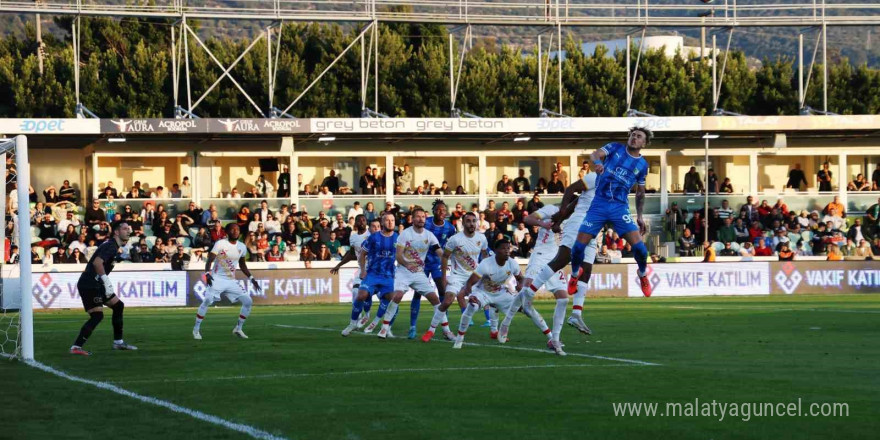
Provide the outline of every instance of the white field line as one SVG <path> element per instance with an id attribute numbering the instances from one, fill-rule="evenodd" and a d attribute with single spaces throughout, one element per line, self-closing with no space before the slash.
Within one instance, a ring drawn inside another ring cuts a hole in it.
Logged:
<path id="1" fill-rule="evenodd" d="M 611 357 L 579 353 L 568 352 L 568 356 L 573 356 L 597 359 L 613 361 L 623 363 L 645 366 L 660 366 L 661 364 L 637 360 Z M 468 346 L 489 347 L 503 349 L 536 352 L 548 354 L 550 350 L 539 349 L 527 347 L 520 347 L 503 344 L 484 344 L 469 342 L 463 344 Z M 325 328 L 302 326 L 279 324 L 273 324 L 273 326 L 287 328 L 309 330 L 333 332 L 339 332 L 338 330 Z M 372 336 L 358 332 L 353 334 L 367 336 Z M 452 342 L 450 341 L 441 341 L 444 342 Z"/>
<path id="2" fill-rule="evenodd" d="M 25 364 L 64 379 L 93 386 L 97 388 L 135 399 L 144 403 L 161 407 L 196 419 L 241 433 L 256 439 L 285 440 L 285 437 L 278 436 L 251 426 L 231 421 L 172 403 L 164 400 L 132 392 L 109 383 L 91 380 L 72 375 L 37 361 L 27 361 Z"/>
<path id="3" fill-rule="evenodd" d="M 840 313 L 873 314 L 880 314 L 880 310 L 868 310 L 846 309 L 827 309 L 805 308 L 789 308 L 767 307 L 732 306 L 726 307 L 692 306 L 666 306 L 667 308 L 678 309 L 709 310 L 740 310 L 763 311 L 773 312 L 782 311 L 796 311 L 817 312 Z M 656 307 L 663 307 L 665 306 L 659 305 Z"/>
<path id="4" fill-rule="evenodd" d="M 169 379 L 152 379 L 117 381 L 112 383 L 121 384 L 144 383 L 171 383 L 207 381 L 240 380 L 287 378 L 333 376 L 342 376 L 383 373 L 441 372 L 454 371 L 484 371 L 538 369 L 553 368 L 576 368 L 599 367 L 633 367 L 639 365 L 627 364 L 610 364 L 606 365 L 586 364 L 560 365 L 549 364 L 544 365 L 500 366 L 419 368 L 405 368 L 362 370 L 316 373 L 279 373 L 256 375 L 242 375 L 211 377 L 204 377 Z"/>

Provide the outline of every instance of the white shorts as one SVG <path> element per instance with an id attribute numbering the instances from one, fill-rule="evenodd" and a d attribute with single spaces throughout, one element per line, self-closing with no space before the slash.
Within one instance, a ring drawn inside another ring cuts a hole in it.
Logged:
<path id="1" fill-rule="evenodd" d="M 550 292 L 553 293 L 560 290 L 567 291 L 568 277 L 562 270 L 558 271 L 544 283 L 543 288 Z M 536 262 L 533 264 L 530 260 L 530 263 L 526 270 L 525 278 L 534 280 L 535 278 L 546 263 L 540 262 Z M 536 286 L 539 288 L 542 286 Z"/>
<path id="2" fill-rule="evenodd" d="M 238 302 L 240 298 L 248 296 L 247 292 L 242 288 L 240 283 L 236 280 L 232 279 L 218 277 L 214 277 L 211 285 L 206 289 L 205 294 L 206 299 L 210 298 L 211 302 L 219 301 L 221 299 L 221 295 L 225 295 L 232 303 Z"/>
<path id="3" fill-rule="evenodd" d="M 447 279 L 446 293 L 451 293 L 457 295 L 465 285 L 470 277 L 471 276 L 465 277 L 454 275 L 449 275 Z"/>
<path id="4" fill-rule="evenodd" d="M 394 290 L 397 291 L 405 292 L 411 288 L 417 293 L 425 295 L 431 293 L 436 293 L 437 290 L 424 272 L 413 273 L 402 267 L 397 267 L 395 271 L 394 284 Z"/>
<path id="5" fill-rule="evenodd" d="M 586 213 L 575 212 L 562 224 L 562 245 L 572 249 L 579 233 L 579 230 L 582 223 L 586 216 Z M 594 264 L 597 253 L 597 245 L 595 237 L 588 243 L 585 253 L 584 262 L 590 264 Z"/>
<path id="6" fill-rule="evenodd" d="M 484 308 L 488 306 L 493 306 L 500 312 L 506 314 L 515 297 L 505 290 L 503 290 L 495 294 L 491 294 L 481 289 L 474 288 L 469 296 L 477 299 L 481 308 Z"/>

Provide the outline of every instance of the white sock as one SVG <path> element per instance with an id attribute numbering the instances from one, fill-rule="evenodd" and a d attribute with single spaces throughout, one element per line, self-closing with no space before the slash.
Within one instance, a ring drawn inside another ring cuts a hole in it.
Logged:
<path id="1" fill-rule="evenodd" d="M 383 319 L 383 328 L 387 329 L 390 328 L 390 321 L 396 314 L 398 310 L 399 304 L 393 301 L 391 301 L 388 306 L 384 316 L 388 319 Z"/>
<path id="2" fill-rule="evenodd" d="M 448 322 L 449 324 L 447 312 L 443 312 L 441 323 L 442 326 L 444 327 L 448 327 Z"/>
<path id="3" fill-rule="evenodd" d="M 479 308 L 476 304 L 468 304 L 462 315 L 458 333 L 459 335 L 463 336 L 466 332 L 470 325 L 473 316 Z"/>
<path id="4" fill-rule="evenodd" d="M 354 327 L 356 327 L 359 320 L 357 319 L 351 319 L 350 322 L 349 326 Z"/>
<path id="5" fill-rule="evenodd" d="M 114 340 L 114 344 L 120 345 L 124 343 L 125 342 L 121 339 L 119 340 Z"/>
<path id="6" fill-rule="evenodd" d="M 539 329 L 543 334 L 548 335 L 548 339 L 551 332 L 542 316 L 540 314 L 534 307 L 533 302 L 533 297 L 529 296 L 525 301 L 523 305 L 524 310 L 527 311 L 529 316 L 533 322 Z"/>
<path id="7" fill-rule="evenodd" d="M 434 314 L 431 321 L 430 330 L 432 332 L 436 331 L 436 327 L 444 320 L 445 313 L 439 310 L 440 304 L 433 306 L 434 310 Z"/>
<path id="8" fill-rule="evenodd" d="M 489 309 L 490 321 L 490 329 L 493 333 L 498 331 L 499 318 L 498 317 L 498 312 L 494 307 L 490 307 Z"/>
<path id="9" fill-rule="evenodd" d="M 556 299 L 556 305 L 554 311 L 553 322 L 552 335 L 552 339 L 558 341 L 564 322 L 567 309 L 568 298 Z"/>
<path id="10" fill-rule="evenodd" d="M 519 292 L 515 297 L 509 309 L 505 312 L 505 316 L 502 325 L 508 327 L 511 325 L 513 318 L 516 313 L 522 305 L 523 299 L 526 295 L 526 289 L 532 290 L 528 287 L 524 286 L 522 291 Z"/>
<path id="11" fill-rule="evenodd" d="M 577 316 L 581 316 L 586 295 L 586 292 L 588 288 L 588 284 L 582 281 L 578 281 L 577 286 L 577 293 L 574 295 L 572 300 L 573 304 L 573 310 L 572 314 Z"/>

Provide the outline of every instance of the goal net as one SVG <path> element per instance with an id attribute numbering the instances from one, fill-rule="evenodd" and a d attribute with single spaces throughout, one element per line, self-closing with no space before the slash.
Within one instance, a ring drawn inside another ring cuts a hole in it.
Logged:
<path id="1" fill-rule="evenodd" d="M 4 213 L 4 227 L 0 229 L 0 254 L 0 272 L 2 279 L 0 286 L 0 358 L 32 360 L 33 356 L 33 324 L 32 303 L 31 238 L 29 188 L 29 171 L 27 151 L 27 140 L 25 136 L 18 136 L 12 139 L 0 139 L 0 157 L 6 166 L 6 183 L 3 188 L 0 204 Z"/>

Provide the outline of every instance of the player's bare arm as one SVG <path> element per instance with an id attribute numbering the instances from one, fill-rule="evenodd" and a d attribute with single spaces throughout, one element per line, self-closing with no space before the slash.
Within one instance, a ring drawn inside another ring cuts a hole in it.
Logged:
<path id="1" fill-rule="evenodd" d="M 447 249 L 443 251 L 441 258 L 442 283 L 447 284 L 447 275 L 449 259 L 452 254 L 451 250 Z"/>
<path id="2" fill-rule="evenodd" d="M 600 148 L 596 150 L 590 154 L 590 160 L 592 164 L 592 170 L 598 174 L 601 174 L 604 170 L 603 162 L 606 157 L 605 151 Z"/>
<path id="3" fill-rule="evenodd" d="M 473 286 L 477 284 L 480 280 L 481 276 L 475 272 L 471 274 L 467 281 L 460 291 L 457 296 L 459 304 L 463 307 L 465 303 L 464 299 L 471 293 Z M 471 297 L 470 301 L 476 303 L 477 303 L 474 297 Z"/>
<path id="4" fill-rule="evenodd" d="M 206 281 L 209 286 L 213 284 L 213 278 L 211 274 L 211 268 L 215 259 L 217 255 L 214 253 L 209 253 L 206 263 L 205 271 L 206 277 Z"/>
<path id="5" fill-rule="evenodd" d="M 646 224 L 643 217 L 644 205 L 645 200 L 646 196 L 646 189 L 645 185 L 637 185 L 636 189 L 635 198 L 635 202 L 637 214 L 637 222 L 639 229 L 640 234 L 644 235 L 647 231 Z"/>
<path id="6" fill-rule="evenodd" d="M 243 274 L 247 276 L 249 280 L 257 291 L 261 290 L 260 286 L 256 279 L 253 276 L 247 267 L 246 261 L 247 260 L 243 257 L 239 259 L 239 266 Z"/>
<path id="7" fill-rule="evenodd" d="M 355 254 L 354 248 L 350 248 L 342 258 L 341 260 L 335 267 L 331 268 L 330 273 L 334 275 L 338 273 L 339 269 L 345 264 L 351 261 L 353 261 L 357 258 Z"/>

